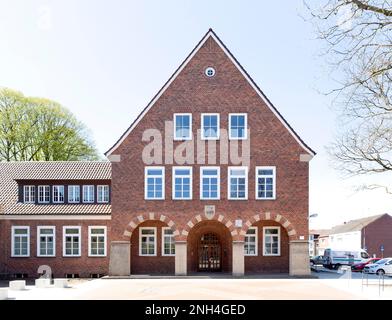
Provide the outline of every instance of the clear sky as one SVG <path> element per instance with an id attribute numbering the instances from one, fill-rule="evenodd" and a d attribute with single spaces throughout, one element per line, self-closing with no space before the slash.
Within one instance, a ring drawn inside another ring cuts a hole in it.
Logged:
<path id="1" fill-rule="evenodd" d="M 316 41 L 313 26 L 301 18 L 306 12 L 301 0 L 272 1 L 262 0 L 255 1 L 203 0 L 194 1 L 66 0 L 0 0 L 0 85 L 22 91 L 25 95 L 40 96 L 56 100 L 68 108 L 89 127 L 101 153 L 109 149 L 180 64 L 211 26 L 287 120 L 300 135 L 318 154 L 311 162 L 310 177 L 310 212 L 319 214 L 317 218 L 311 219 L 311 227 L 326 227 L 359 217 L 388 212 L 392 204 L 392 196 L 380 191 L 355 192 L 355 186 L 363 182 L 359 179 L 343 180 L 331 166 L 325 148 L 332 140 L 336 128 L 335 113 L 330 107 L 332 98 L 317 93 L 333 86 L 323 59 L 318 56 L 323 43 Z M 390 176 L 383 176 L 384 181 L 390 180 Z"/>

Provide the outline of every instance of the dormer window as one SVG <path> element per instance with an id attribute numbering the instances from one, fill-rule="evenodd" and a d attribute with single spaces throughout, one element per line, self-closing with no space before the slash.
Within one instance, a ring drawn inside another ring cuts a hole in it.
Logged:
<path id="1" fill-rule="evenodd" d="M 23 199 L 24 203 L 35 203 L 35 186 L 33 185 L 25 185 L 24 188 L 24 195 Z"/>
<path id="2" fill-rule="evenodd" d="M 49 203 L 50 201 L 50 186 L 48 185 L 41 185 L 39 186 L 38 187 L 38 203 Z"/>
<path id="3" fill-rule="evenodd" d="M 64 185 L 56 185 L 54 186 L 53 187 L 53 203 L 64 203 Z"/>
<path id="4" fill-rule="evenodd" d="M 84 185 L 83 188 L 83 202 L 86 203 L 93 203 L 94 201 L 94 185 Z"/>
<path id="5" fill-rule="evenodd" d="M 68 186 L 68 202 L 71 203 L 79 203 L 80 201 L 80 186 L 78 185 L 72 185 Z"/>
<path id="6" fill-rule="evenodd" d="M 178 114 L 174 114 L 174 140 L 191 140 L 192 138 L 192 114 L 188 113 L 176 113 Z"/>

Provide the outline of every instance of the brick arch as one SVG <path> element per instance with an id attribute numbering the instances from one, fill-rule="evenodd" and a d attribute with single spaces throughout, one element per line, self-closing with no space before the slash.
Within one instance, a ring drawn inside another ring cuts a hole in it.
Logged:
<path id="1" fill-rule="evenodd" d="M 233 239 L 233 240 L 237 240 L 240 236 L 239 232 L 237 230 L 234 225 L 232 221 L 223 215 L 219 215 L 215 214 L 211 217 L 208 217 L 204 214 L 200 214 L 195 216 L 190 220 L 188 221 L 180 236 L 181 240 L 182 240 L 186 241 L 189 233 L 190 231 L 193 227 L 201 222 L 206 221 L 216 221 L 224 225 L 230 232 Z"/>
<path id="2" fill-rule="evenodd" d="M 177 237 L 181 234 L 180 233 L 176 226 L 175 222 L 167 216 L 162 214 L 156 214 L 152 212 L 148 213 L 144 213 L 133 218 L 127 226 L 123 234 L 123 236 L 131 238 L 133 232 L 138 226 L 140 224 L 147 221 L 160 221 L 166 223 L 173 231 L 174 236 Z"/>
<path id="3" fill-rule="evenodd" d="M 256 222 L 264 220 L 264 221 L 268 220 L 272 220 L 281 224 L 286 230 L 288 234 L 290 240 L 296 240 L 297 238 L 297 233 L 293 225 L 287 218 L 280 214 L 270 212 L 266 212 L 264 213 L 260 213 L 253 216 L 253 217 L 246 221 L 240 232 L 243 235 L 245 235 L 248 229 Z"/>

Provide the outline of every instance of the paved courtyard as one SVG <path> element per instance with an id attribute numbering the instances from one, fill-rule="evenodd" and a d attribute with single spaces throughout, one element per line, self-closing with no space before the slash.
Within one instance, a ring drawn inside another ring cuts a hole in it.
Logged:
<path id="1" fill-rule="evenodd" d="M 362 286 L 361 275 L 354 275 L 352 279 L 345 278 L 345 275 L 324 273 L 317 273 L 318 279 L 207 279 L 203 278 L 161 279 L 154 278 L 148 279 L 99 279 L 84 281 L 71 281 L 71 287 L 64 289 L 49 288 L 43 289 L 38 289 L 33 286 L 27 286 L 27 290 L 21 291 L 9 291 L 9 299 L 37 299 L 41 300 L 72 299 L 151 299 L 158 300 L 163 299 L 176 300 L 199 299 L 226 299 L 231 300 L 252 299 L 336 299 L 340 300 L 353 299 L 392 299 L 392 278 L 388 278 L 385 282 L 384 292 L 379 290 L 377 277 L 370 277 L 368 286 Z"/>

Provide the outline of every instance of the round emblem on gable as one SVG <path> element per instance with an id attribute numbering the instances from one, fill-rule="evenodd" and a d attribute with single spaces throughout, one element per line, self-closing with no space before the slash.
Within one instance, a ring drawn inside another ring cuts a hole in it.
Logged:
<path id="1" fill-rule="evenodd" d="M 206 67 L 205 74 L 205 75 L 209 77 L 213 77 L 215 74 L 216 73 L 214 68 L 212 67 L 208 67 L 207 69 Z"/>

